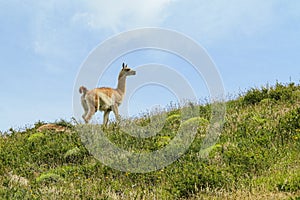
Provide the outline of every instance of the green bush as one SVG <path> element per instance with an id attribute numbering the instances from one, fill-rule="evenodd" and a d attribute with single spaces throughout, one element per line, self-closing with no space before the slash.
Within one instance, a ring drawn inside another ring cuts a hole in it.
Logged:
<path id="1" fill-rule="evenodd" d="M 292 139 L 296 139 L 294 137 L 298 135 L 300 131 L 300 107 L 295 109 L 294 109 L 285 114 L 280 120 L 278 125 L 279 133 L 278 133 L 282 143 L 286 142 Z"/>
<path id="2" fill-rule="evenodd" d="M 70 129 L 74 128 L 74 125 L 70 122 L 67 121 L 63 119 L 61 119 L 57 121 L 53 124 L 59 125 L 57 126 L 62 126 Z"/>
<path id="3" fill-rule="evenodd" d="M 294 91 L 299 90 L 299 88 L 294 85 L 296 84 L 292 83 L 288 84 L 289 85 L 285 85 L 278 83 L 277 82 L 275 87 L 270 89 L 269 93 L 269 97 L 277 101 L 279 100 L 283 100 L 287 101 L 292 100 L 293 92 Z"/>
<path id="4" fill-rule="evenodd" d="M 65 158 L 66 162 L 70 162 L 77 163 L 82 162 L 84 158 L 84 154 L 81 150 L 80 148 L 76 147 L 74 148 L 73 148 L 69 150 L 64 154 L 64 160 Z"/>
<path id="5" fill-rule="evenodd" d="M 277 187 L 279 191 L 288 192 L 295 192 L 300 191 L 300 173 L 298 173 L 293 175 L 289 177 L 288 176 L 285 180 L 281 181 L 278 185 L 277 183 Z"/>
<path id="6" fill-rule="evenodd" d="M 263 100 L 263 99 L 268 98 L 268 89 L 266 88 L 259 89 L 255 88 L 250 89 L 246 94 L 245 94 L 243 98 L 243 102 L 247 105 L 252 104 L 256 104 Z"/>
<path id="7" fill-rule="evenodd" d="M 43 133 L 39 132 L 40 133 L 35 133 L 29 136 L 28 139 L 29 142 L 37 142 L 45 138 L 45 135 Z"/>
<path id="8" fill-rule="evenodd" d="M 49 173 L 44 173 L 42 174 L 38 177 L 36 179 L 36 183 L 48 183 L 57 182 L 62 180 L 61 176 L 57 175 L 59 174 Z"/>
<path id="9" fill-rule="evenodd" d="M 165 122 L 164 129 L 167 131 L 175 131 L 173 130 L 177 131 L 180 125 L 181 121 L 181 115 L 179 114 L 174 114 L 172 115 L 171 115 L 167 117 Z"/>
<path id="10" fill-rule="evenodd" d="M 203 134 L 205 134 L 206 129 L 209 123 L 210 122 L 206 119 L 202 117 L 194 117 L 185 121 L 181 124 L 181 128 L 184 130 L 194 131 L 198 131 L 198 133 Z"/>
<path id="11" fill-rule="evenodd" d="M 244 104 L 249 105 L 257 104 L 258 103 L 265 99 L 267 99 L 277 101 L 289 101 L 293 102 L 298 98 L 297 94 L 299 93 L 300 87 L 294 84 L 295 83 L 290 83 L 286 85 L 279 83 L 275 83 L 277 84 L 273 87 L 262 87 L 261 89 L 255 88 L 250 89 L 244 96 L 243 99 Z"/>

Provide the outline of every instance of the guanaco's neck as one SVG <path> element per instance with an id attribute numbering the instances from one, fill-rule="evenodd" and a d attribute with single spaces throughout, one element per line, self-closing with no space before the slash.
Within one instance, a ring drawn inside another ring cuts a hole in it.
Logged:
<path id="1" fill-rule="evenodd" d="M 118 84 L 117 89 L 122 95 L 124 95 L 126 90 L 125 87 L 126 89 L 126 76 L 119 76 L 118 80 Z"/>

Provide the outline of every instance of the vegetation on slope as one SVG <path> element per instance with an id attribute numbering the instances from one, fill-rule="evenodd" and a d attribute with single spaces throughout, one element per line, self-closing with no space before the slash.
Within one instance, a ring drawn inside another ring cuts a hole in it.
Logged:
<path id="1" fill-rule="evenodd" d="M 226 102 L 226 120 L 218 143 L 214 145 L 207 158 L 202 158 L 199 153 L 203 139 L 208 127 L 211 114 L 211 105 L 199 105 L 199 117 L 188 121 L 187 123 L 199 123 L 196 137 L 186 154 L 167 167 L 153 172 L 145 173 L 132 173 L 118 171 L 104 165 L 93 157 L 86 149 L 82 142 L 75 125 L 64 121 L 53 123 L 67 129 L 61 131 L 39 128 L 44 124 L 38 121 L 33 128 L 28 128 L 24 131 L 11 130 L 0 137 L 0 198 L 7 199 L 180 199 L 214 199 L 223 198 L 288 199 L 300 199 L 300 86 L 293 83 L 285 85 L 279 83 L 272 87 L 255 88 L 250 90 L 239 98 Z M 174 137 L 180 125 L 180 109 L 176 108 L 168 112 L 164 127 L 159 134 L 149 138 L 136 138 L 119 130 L 117 125 L 111 124 L 105 133 L 109 139 L 120 147 L 133 151 L 155 151 L 168 144 Z M 148 124 L 150 116 L 144 116 L 136 121 L 141 125 Z"/>

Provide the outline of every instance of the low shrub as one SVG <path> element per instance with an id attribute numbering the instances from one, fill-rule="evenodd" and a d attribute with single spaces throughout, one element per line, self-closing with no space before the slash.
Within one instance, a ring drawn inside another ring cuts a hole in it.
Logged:
<path id="1" fill-rule="evenodd" d="M 39 132 L 37 133 L 35 133 L 29 136 L 27 140 L 30 142 L 37 142 L 45 138 L 45 135 L 43 133 Z"/>
<path id="2" fill-rule="evenodd" d="M 296 94 L 298 94 L 300 89 L 300 86 L 293 83 L 286 84 L 276 83 L 277 84 L 273 87 L 262 87 L 261 89 L 257 88 L 253 88 L 246 92 L 246 94 L 242 97 L 244 105 L 256 104 L 260 102 L 265 99 L 267 99 L 277 101 L 289 101 L 294 102 L 295 100 L 296 99 L 300 97 Z"/>
<path id="3" fill-rule="evenodd" d="M 284 180 L 277 184 L 277 187 L 279 191 L 288 192 L 295 192 L 300 191 L 300 173 L 296 173 L 298 174 L 293 174 L 292 176 L 288 177 Z"/>
<path id="4" fill-rule="evenodd" d="M 294 109 L 285 114 L 280 120 L 278 126 L 278 130 L 279 137 L 281 140 L 281 142 L 282 144 L 292 139 L 295 139 L 300 132 L 300 107 L 295 109 Z"/>
<path id="5" fill-rule="evenodd" d="M 66 161 L 67 162 L 75 163 L 79 163 L 83 161 L 84 157 L 84 153 L 82 152 L 80 148 L 76 147 L 74 148 L 73 148 L 69 150 L 64 154 L 64 158 Z"/>
<path id="6" fill-rule="evenodd" d="M 36 183 L 50 183 L 57 182 L 62 180 L 62 177 L 57 174 L 47 172 L 40 175 L 40 176 L 36 178 Z"/>

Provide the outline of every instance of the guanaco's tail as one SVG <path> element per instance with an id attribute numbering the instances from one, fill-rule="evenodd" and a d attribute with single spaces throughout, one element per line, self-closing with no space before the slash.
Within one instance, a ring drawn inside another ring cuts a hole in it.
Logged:
<path id="1" fill-rule="evenodd" d="M 79 88 L 79 92 L 81 95 L 82 93 L 84 97 L 85 96 L 87 92 L 88 91 L 86 87 L 82 86 Z"/>
<path id="2" fill-rule="evenodd" d="M 82 86 L 79 88 L 79 93 L 82 94 L 82 98 L 81 96 L 82 101 L 86 101 L 85 98 L 86 94 L 88 91 L 88 89 L 86 87 Z M 99 111 L 100 104 L 99 100 L 100 101 L 98 96 L 96 92 L 94 95 L 94 104 L 96 112 L 98 109 Z"/>

